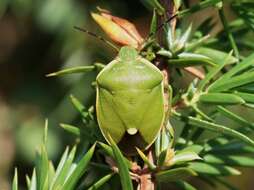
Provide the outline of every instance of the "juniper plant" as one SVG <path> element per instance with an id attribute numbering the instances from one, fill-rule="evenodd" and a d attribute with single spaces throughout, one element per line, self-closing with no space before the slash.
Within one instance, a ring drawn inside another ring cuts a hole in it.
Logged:
<path id="1" fill-rule="evenodd" d="M 229 189 L 236 189 L 223 177 L 242 174 L 236 167 L 254 167 L 254 142 L 251 137 L 254 129 L 254 123 L 238 112 L 238 108 L 252 114 L 254 106 L 254 74 L 253 70 L 254 60 L 253 46 L 247 39 L 246 34 L 253 36 L 254 22 L 254 3 L 250 0 L 232 0 L 228 3 L 237 16 L 234 21 L 228 21 L 224 12 L 224 6 L 229 1 L 215 0 L 205 0 L 193 5 L 189 6 L 187 1 L 175 0 L 142 0 L 142 2 L 153 14 L 150 26 L 150 34 L 145 40 L 140 35 L 135 39 L 136 30 L 134 26 L 126 20 L 114 16 L 108 11 L 99 8 L 100 14 L 93 14 L 94 19 L 113 40 L 119 44 L 132 46 L 139 50 L 140 55 L 151 62 L 160 69 L 163 75 L 165 114 L 163 125 L 151 146 L 145 149 L 139 148 L 137 144 L 130 143 L 133 139 L 129 136 L 124 136 L 125 148 L 133 149 L 137 146 L 134 154 L 128 155 L 114 139 L 108 136 L 106 141 L 100 131 L 96 116 L 94 103 L 87 109 L 74 95 L 70 95 L 70 100 L 82 118 L 83 126 L 75 126 L 68 124 L 60 124 L 63 129 L 75 135 L 79 142 L 72 148 L 67 147 L 57 166 L 53 166 L 47 155 L 46 147 L 47 135 L 47 124 L 45 128 L 44 142 L 38 155 L 36 166 L 31 177 L 27 176 L 27 189 L 32 190 L 62 189 L 66 190 L 83 189 L 121 189 L 128 190 L 137 189 L 141 190 L 164 189 L 163 184 L 169 184 L 183 190 L 189 190 L 200 189 L 191 184 L 195 178 L 199 179 L 212 186 L 220 184 Z M 194 29 L 191 23 L 184 29 L 185 17 L 207 8 L 211 8 L 218 12 L 218 17 L 221 21 L 224 30 L 211 37 L 206 31 L 211 25 L 209 20 Z M 89 66 L 82 66 L 59 71 L 47 76 L 58 76 L 76 73 L 84 73 L 94 71 L 99 73 L 107 64 L 96 63 Z M 18 174 L 15 170 L 12 189 L 18 190 Z M 112 30 L 113 26 L 117 28 L 117 32 L 123 32 L 120 36 Z M 126 23 L 133 28 L 125 30 Z M 77 147 L 82 151 L 77 154 Z M 154 117 L 158 116 L 154 112 Z"/>

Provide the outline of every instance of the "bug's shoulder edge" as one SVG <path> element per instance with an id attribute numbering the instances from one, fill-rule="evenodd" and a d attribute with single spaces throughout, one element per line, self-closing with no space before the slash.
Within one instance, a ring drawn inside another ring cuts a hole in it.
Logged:
<path id="1" fill-rule="evenodd" d="M 98 84 L 99 83 L 99 79 L 104 72 L 110 69 L 116 64 L 118 64 L 120 60 L 119 59 L 117 56 L 116 58 L 106 65 L 99 73 L 96 77 L 96 83 Z"/>

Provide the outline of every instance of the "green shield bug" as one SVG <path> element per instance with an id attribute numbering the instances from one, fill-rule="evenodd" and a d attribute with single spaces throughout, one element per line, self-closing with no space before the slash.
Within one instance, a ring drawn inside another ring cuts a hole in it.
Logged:
<path id="1" fill-rule="evenodd" d="M 96 105 L 97 118 L 102 134 L 108 142 L 108 135 L 110 135 L 116 143 L 118 143 L 123 150 L 128 153 L 132 152 L 135 147 L 146 149 L 152 144 L 161 128 L 164 120 L 164 103 L 163 80 L 163 76 L 160 70 L 150 62 L 138 55 L 138 52 L 133 47 L 127 46 L 123 46 L 120 51 L 116 59 L 109 63 L 98 75 L 96 79 L 97 86 Z M 126 140 L 122 143 L 120 142 L 124 139 Z"/>
<path id="2" fill-rule="evenodd" d="M 162 72 L 153 64 L 148 60 L 142 57 L 136 49 L 138 49 L 142 52 L 143 48 L 150 44 L 149 41 L 144 41 L 133 24 L 126 20 L 118 17 L 112 16 L 108 11 L 102 10 L 100 14 L 91 13 L 94 19 L 110 37 L 114 42 L 123 45 L 119 52 L 117 57 L 103 68 L 97 76 L 96 81 L 96 111 L 99 127 L 105 139 L 109 142 L 110 137 L 117 143 L 124 153 L 129 155 L 136 153 L 135 147 L 145 151 L 155 140 L 160 130 L 164 123 L 165 113 L 169 110 L 165 110 L 164 89 L 164 78 Z M 115 49 L 118 50 L 112 43 L 99 36 L 81 28 L 75 27 L 77 29 L 85 32 L 97 38 L 106 43 Z M 164 25 L 160 25 L 157 29 L 150 34 L 147 38 L 153 37 L 156 33 Z M 176 16 L 174 16 L 165 22 L 168 22 Z"/>

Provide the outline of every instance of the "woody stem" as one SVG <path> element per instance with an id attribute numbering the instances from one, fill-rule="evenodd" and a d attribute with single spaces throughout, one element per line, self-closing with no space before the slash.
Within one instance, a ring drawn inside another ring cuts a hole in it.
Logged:
<path id="1" fill-rule="evenodd" d="M 164 97 L 165 119 L 164 126 L 166 126 L 168 121 L 170 112 L 169 109 L 170 109 L 169 104 L 169 90 L 170 72 L 170 68 L 169 68 L 167 63 L 162 59 L 160 59 L 158 65 L 162 72 L 164 77 Z M 170 18 L 177 13 L 175 12 L 177 11 L 175 6 L 173 0 L 161 0 L 161 3 L 165 9 L 165 15 L 159 17 L 159 23 L 162 23 Z M 173 18 L 170 22 L 171 28 L 174 36 L 176 24 L 176 18 Z M 161 29 L 158 33 L 158 37 L 160 45 L 163 46 L 163 39 L 160 37 L 163 36 L 163 29 Z"/>

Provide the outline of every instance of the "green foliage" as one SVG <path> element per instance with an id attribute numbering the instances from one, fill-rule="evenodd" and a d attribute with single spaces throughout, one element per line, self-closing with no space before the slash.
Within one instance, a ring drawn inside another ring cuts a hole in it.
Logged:
<path id="1" fill-rule="evenodd" d="M 46 149 L 47 137 L 47 126 L 45 126 L 44 141 L 41 147 L 36 160 L 36 168 L 33 173 L 31 178 L 27 177 L 27 189 L 31 190 L 42 189 L 42 190 L 49 189 L 76 189 L 77 183 L 86 171 L 89 163 L 93 155 L 95 147 L 95 143 L 85 154 L 81 154 L 79 160 L 75 161 L 74 160 L 76 152 L 76 147 L 74 146 L 70 152 L 68 146 L 66 149 L 61 158 L 61 159 L 55 171 L 54 167 L 48 157 Z M 17 172 L 15 169 L 15 176 L 13 182 L 13 189 L 17 189 Z"/>
<path id="2" fill-rule="evenodd" d="M 157 173 L 156 176 L 156 180 L 158 180 L 160 182 L 169 182 L 181 180 L 186 179 L 188 177 L 198 175 L 191 169 L 187 168 L 183 168 L 179 167 L 179 168 L 163 171 Z"/>
<path id="3" fill-rule="evenodd" d="M 111 144 L 113 150 L 114 156 L 115 159 L 118 167 L 118 170 L 123 190 L 133 190 L 133 187 L 129 173 L 128 165 L 125 161 L 124 157 L 120 150 L 115 143 L 113 139 L 109 136 L 109 140 Z"/>
<path id="4" fill-rule="evenodd" d="M 173 80 L 169 80 L 170 87 L 163 87 L 168 90 L 169 104 L 164 123 L 152 146 L 147 150 L 135 147 L 137 151 L 135 155 L 129 156 L 125 151 L 121 150 L 121 145 L 117 143 L 111 134 L 106 134 L 109 146 L 100 132 L 93 105 L 88 109 L 74 95 L 69 98 L 82 119 L 82 126 L 75 126 L 71 124 L 61 124 L 62 128 L 75 136 L 77 142 L 70 152 L 68 146 L 61 158 L 56 170 L 47 155 L 46 144 L 47 139 L 45 131 L 45 138 L 38 155 L 35 169 L 31 178 L 27 177 L 27 183 L 28 189 L 53 189 L 64 189 L 68 190 L 77 189 L 102 189 L 107 183 L 117 188 L 121 185 L 122 190 L 134 190 L 133 179 L 141 185 L 141 177 L 145 172 L 154 178 L 150 180 L 158 186 L 165 183 L 171 183 L 180 189 L 187 190 L 197 189 L 185 180 L 190 177 L 197 178 L 211 184 L 221 183 L 229 189 L 235 189 L 223 180 L 224 176 L 240 175 L 242 173 L 234 167 L 254 167 L 254 142 L 252 138 L 254 123 L 235 111 L 235 107 L 248 110 L 253 114 L 254 102 L 254 70 L 254 53 L 247 55 L 239 46 L 238 40 L 234 38 L 236 27 L 225 18 L 223 10 L 225 4 L 220 0 L 206 0 L 188 8 L 180 1 L 176 1 L 176 6 L 181 8 L 177 13 L 180 23 L 183 23 L 182 18 L 209 7 L 213 7 L 219 13 L 223 26 L 224 36 L 220 34 L 212 38 L 208 38 L 207 34 L 203 34 L 201 26 L 194 31 L 190 23 L 185 31 L 180 27 L 175 30 L 170 23 L 166 23 L 162 26 L 163 42 L 158 44 L 156 37 L 152 35 L 139 53 L 154 63 L 159 60 L 163 60 L 164 65 Z M 253 29 L 253 16 L 248 9 L 254 4 L 250 1 L 234 1 L 232 5 L 233 9 L 246 24 L 249 33 Z M 150 1 L 143 0 L 144 5 L 154 11 L 150 27 L 150 34 L 156 34 L 158 27 L 157 19 L 167 20 L 160 16 L 165 14 L 166 10 L 162 3 L 156 0 Z M 47 76 L 59 76 L 74 73 L 98 72 L 107 65 L 97 63 L 90 66 L 83 66 L 67 69 L 50 74 Z M 127 51 L 119 56 L 126 61 L 137 57 L 136 52 Z M 213 48 L 223 44 L 219 41 L 226 37 L 229 42 L 226 49 Z M 16 170 L 12 186 L 13 190 L 18 189 L 17 183 L 18 177 Z M 190 67 L 197 69 L 198 73 L 185 69 Z M 188 80 L 186 76 L 190 78 L 186 71 L 195 76 Z M 101 175 L 93 175 L 95 171 L 100 171 Z M 180 84 L 184 81 L 188 83 L 187 87 Z M 140 107 L 141 111 L 150 107 Z M 109 127 L 115 127 L 111 122 Z M 103 115 L 109 112 L 104 110 Z M 148 134 L 150 129 L 145 129 Z M 152 121 L 153 117 L 147 120 Z M 127 143 L 132 141 L 127 139 Z M 199 74 L 201 72 L 204 77 Z M 234 124 L 234 128 L 230 122 Z"/>
<path id="5" fill-rule="evenodd" d="M 18 175 L 17 170 L 15 167 L 15 172 L 12 184 L 12 190 L 18 190 Z"/>
<path id="6" fill-rule="evenodd" d="M 100 179 L 89 188 L 88 190 L 94 190 L 98 189 L 105 183 L 109 180 L 111 179 L 114 174 L 115 173 L 111 173 L 107 175 L 106 175 Z"/>

